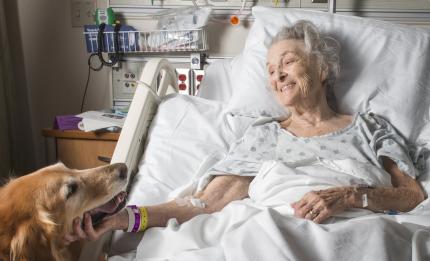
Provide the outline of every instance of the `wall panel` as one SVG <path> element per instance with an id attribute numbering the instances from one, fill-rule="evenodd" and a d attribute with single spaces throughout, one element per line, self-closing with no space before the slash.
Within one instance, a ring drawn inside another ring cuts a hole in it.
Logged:
<path id="1" fill-rule="evenodd" d="M 241 4 L 241 0 L 232 0 L 234 1 L 216 2 L 209 1 L 209 3 L 214 5 L 213 12 L 208 26 L 210 53 L 211 56 L 222 57 L 230 57 L 239 54 L 241 51 L 253 20 L 251 13 L 251 9 L 252 5 L 274 6 L 273 1 L 248 1 L 246 7 L 241 16 L 242 22 L 239 26 L 231 26 L 229 23 L 229 17 L 239 9 Z M 412 0 L 408 1 L 396 0 L 373 1 L 367 0 L 337 0 L 337 12 L 341 14 L 368 17 L 408 25 L 430 28 L 430 0 Z M 190 0 L 182 1 L 174 0 L 158 1 L 154 0 L 153 7 L 150 0 L 109 0 L 109 4 L 113 7 L 116 12 L 120 13 L 123 18 L 124 23 L 130 24 L 141 30 L 148 30 L 155 29 L 157 21 L 142 18 L 148 14 L 152 14 L 166 8 L 170 8 L 180 6 L 192 5 Z M 277 8 L 303 8 L 323 11 L 327 10 L 327 4 L 316 3 L 312 3 L 312 0 L 293 0 L 289 1 L 281 1 Z M 199 4 L 203 4 L 203 1 L 198 1 Z"/>

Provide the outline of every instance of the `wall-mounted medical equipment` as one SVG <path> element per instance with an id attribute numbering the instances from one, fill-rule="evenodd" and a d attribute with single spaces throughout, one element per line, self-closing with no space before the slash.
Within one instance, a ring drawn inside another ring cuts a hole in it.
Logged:
<path id="1" fill-rule="evenodd" d="M 130 26 L 122 25 L 118 33 L 118 43 L 115 42 L 116 33 L 108 25 L 103 33 L 103 52 L 113 53 L 116 47 L 122 53 L 171 52 L 185 52 L 189 51 L 196 52 L 208 51 L 207 36 L 204 28 L 211 12 L 211 7 L 187 8 L 181 8 L 164 11 L 156 15 L 159 17 L 156 30 L 148 31 L 138 31 L 134 28 Z M 99 31 L 97 25 L 89 25 L 84 27 L 85 29 L 84 33 L 88 52 L 93 53 L 97 52 L 100 42 Z"/>
<path id="2" fill-rule="evenodd" d="M 112 94 L 113 108 L 117 109 L 127 107 L 130 103 L 133 97 L 136 90 L 137 85 L 136 81 L 141 77 L 141 73 L 146 63 L 147 62 L 142 61 L 137 62 L 122 62 L 120 67 L 112 71 Z"/>
<path id="3" fill-rule="evenodd" d="M 136 90 L 137 85 L 136 81 L 140 76 L 139 74 L 145 64 L 138 54 L 163 55 L 175 55 L 179 54 L 183 57 L 185 53 L 191 52 L 189 61 L 176 67 L 188 70 L 188 73 L 178 73 L 178 75 L 186 75 L 186 80 L 178 83 L 181 93 L 192 95 L 196 92 L 194 82 L 195 77 L 192 69 L 201 70 L 206 56 L 202 53 L 209 49 L 205 27 L 212 11 L 212 7 L 198 7 L 194 1 L 194 6 L 170 9 L 147 15 L 148 20 L 158 21 L 154 29 L 148 30 L 138 30 L 134 27 L 127 25 L 122 25 L 116 22 L 114 26 L 101 22 L 104 21 L 110 23 L 107 17 L 108 11 L 99 11 L 99 25 L 84 25 L 84 33 L 87 50 L 90 55 L 88 63 L 90 69 L 97 71 L 105 65 L 115 67 L 112 71 L 112 107 L 116 109 L 127 108 Z M 98 56 L 101 64 L 98 68 L 92 66 L 91 60 L 92 56 Z M 140 62 L 130 63 L 126 59 L 135 56 Z M 81 107 L 81 112 L 83 107 L 88 83 L 87 83 Z M 104 57 L 108 57 L 110 61 L 105 61 Z"/>
<path id="4" fill-rule="evenodd" d="M 115 109 L 122 109 L 128 107 L 135 93 L 138 84 L 137 81 L 142 76 L 141 74 L 148 61 L 139 60 L 137 61 L 123 61 L 119 67 L 112 70 L 112 107 Z M 178 89 L 179 93 L 189 95 L 196 95 L 203 80 L 205 73 L 204 69 L 192 69 L 186 61 L 186 59 L 176 61 L 174 60 L 170 62 L 171 66 L 175 69 Z"/>
<path id="5" fill-rule="evenodd" d="M 208 48 L 206 32 L 204 28 L 181 30 L 168 30 L 146 31 L 137 31 L 130 26 L 119 31 L 119 44 L 115 44 L 115 34 L 108 26 L 109 30 L 104 32 L 103 52 L 113 53 L 116 45 L 119 45 L 119 51 L 122 53 L 142 53 L 165 52 L 174 52 L 179 51 L 183 52 L 190 51 L 207 51 Z M 85 36 L 87 45 L 87 51 L 90 53 L 96 53 L 99 45 L 98 33 L 93 26 L 86 26 Z"/>
<path id="6" fill-rule="evenodd" d="M 104 31 L 101 38 L 99 34 L 100 26 L 96 25 L 84 25 L 84 31 L 87 50 L 88 53 L 97 53 L 100 45 L 102 52 L 111 53 L 115 53 L 115 48 L 117 45 L 120 52 L 130 52 L 139 51 L 139 34 L 133 26 L 121 25 L 118 32 L 118 43 L 116 43 L 115 36 L 114 26 L 110 25 L 105 25 Z"/>

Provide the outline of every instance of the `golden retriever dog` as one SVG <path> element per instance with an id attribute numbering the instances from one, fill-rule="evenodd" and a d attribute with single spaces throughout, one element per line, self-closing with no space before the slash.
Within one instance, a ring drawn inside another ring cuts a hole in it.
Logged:
<path id="1" fill-rule="evenodd" d="M 104 216 L 115 213 L 124 205 L 126 196 L 125 191 L 128 179 L 126 165 L 121 163 L 84 170 L 78 170 L 70 169 L 61 163 L 46 167 L 28 175 L 12 180 L 0 189 L 0 260 L 24 261 L 41 260 L 45 261 L 56 260 L 70 260 L 71 256 L 64 242 L 64 234 L 72 232 L 72 220 L 76 217 L 81 216 L 89 210 L 94 224 L 100 221 Z"/>

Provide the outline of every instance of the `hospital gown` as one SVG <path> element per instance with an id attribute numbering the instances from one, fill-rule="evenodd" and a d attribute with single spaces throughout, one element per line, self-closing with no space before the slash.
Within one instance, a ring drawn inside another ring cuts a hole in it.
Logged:
<path id="1" fill-rule="evenodd" d="M 229 174 L 244 176 L 256 176 L 264 161 L 273 160 L 279 161 L 288 166 L 299 166 L 317 160 L 339 160 L 348 159 L 383 168 L 381 157 L 386 156 L 395 162 L 402 171 L 414 178 L 419 174 L 409 155 L 408 147 L 404 140 L 397 132 L 392 125 L 381 117 L 370 113 L 357 113 L 349 125 L 337 131 L 320 136 L 306 137 L 298 137 L 281 127 L 278 121 L 258 121 L 248 128 L 243 137 L 232 145 L 225 159 L 221 161 L 209 170 L 208 174 L 212 175 Z"/>

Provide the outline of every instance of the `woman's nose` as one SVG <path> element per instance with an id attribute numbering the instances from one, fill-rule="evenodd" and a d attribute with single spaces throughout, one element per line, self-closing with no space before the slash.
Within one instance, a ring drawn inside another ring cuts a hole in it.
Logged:
<path id="1" fill-rule="evenodd" d="M 277 77 L 276 77 L 278 81 L 283 82 L 285 79 L 287 75 L 287 74 L 281 71 L 278 71 L 277 73 Z"/>

